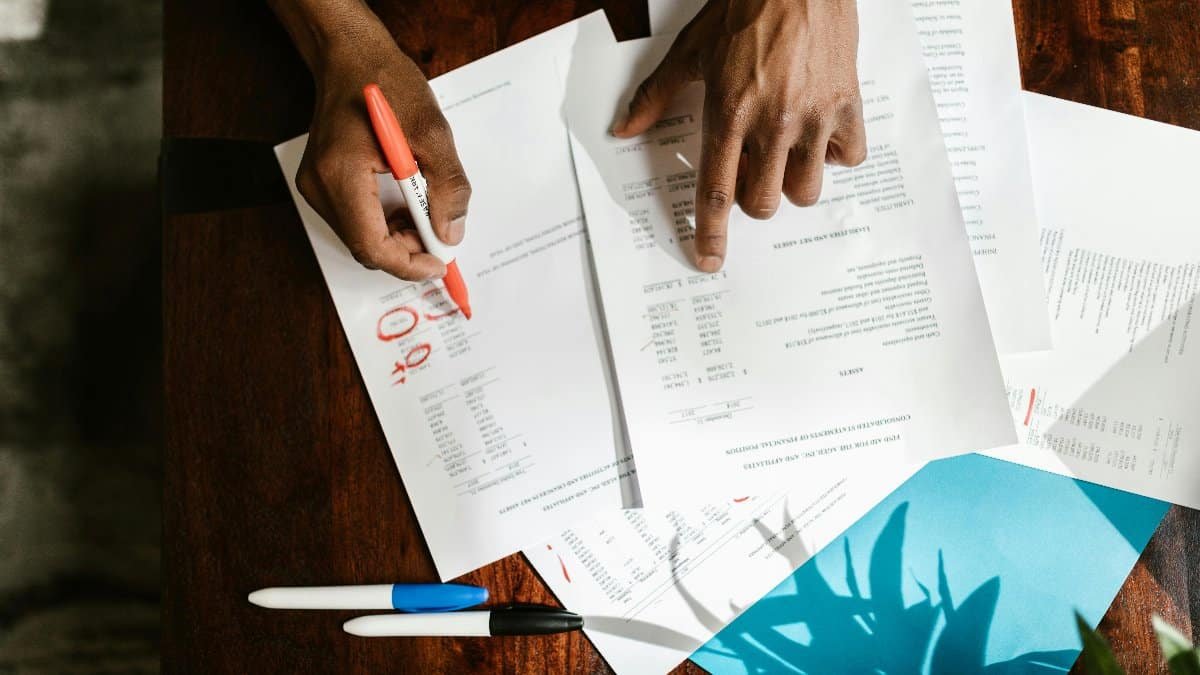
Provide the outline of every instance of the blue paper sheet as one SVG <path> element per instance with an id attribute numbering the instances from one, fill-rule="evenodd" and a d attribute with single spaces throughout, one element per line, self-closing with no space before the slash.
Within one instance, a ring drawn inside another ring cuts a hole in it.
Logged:
<path id="1" fill-rule="evenodd" d="M 1066 672 L 1080 651 L 1073 613 L 1077 610 L 1093 625 L 1101 619 L 1170 504 L 980 456 L 970 455 L 931 463 L 694 654 L 691 659 L 714 673 L 986 673 L 990 675 Z"/>

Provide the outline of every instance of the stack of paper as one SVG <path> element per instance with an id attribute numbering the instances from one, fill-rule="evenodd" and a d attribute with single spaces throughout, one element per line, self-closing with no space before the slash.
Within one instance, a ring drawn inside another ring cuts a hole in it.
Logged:
<path id="1" fill-rule="evenodd" d="M 468 238 L 456 253 L 473 293 L 474 319 L 451 314 L 436 284 L 413 285 L 360 267 L 324 221 L 294 191 L 293 195 L 439 573 L 449 579 L 522 549 L 566 607 L 586 615 L 586 632 L 617 671 L 664 671 L 681 661 L 933 458 L 976 451 L 1187 504 L 1200 505 L 1196 442 L 1187 432 L 1185 411 L 1197 405 L 1197 359 L 1187 349 L 1195 296 L 1200 289 L 1200 246 L 1173 205 L 1184 191 L 1183 146 L 1200 146 L 1197 135 L 1048 99 L 1029 99 L 1027 144 L 1010 9 L 1003 3 L 962 3 L 950 14 L 929 4 L 860 0 L 860 64 L 870 155 L 862 167 L 827 170 L 822 201 L 811 208 L 784 207 L 768 224 L 731 218 L 731 250 L 722 273 L 702 275 L 688 263 L 700 120 L 700 90 L 685 91 L 658 125 L 637 139 L 619 140 L 607 134 L 620 106 L 670 44 L 671 36 L 617 43 L 597 12 L 431 81 L 474 187 Z M 304 150 L 305 136 L 278 146 L 279 163 L 292 183 Z M 651 3 L 652 18 L 695 9 L 685 1 Z M 386 210 L 402 202 L 390 175 L 378 182 Z M 1144 170 L 1147 154 L 1167 166 L 1159 177 Z"/>

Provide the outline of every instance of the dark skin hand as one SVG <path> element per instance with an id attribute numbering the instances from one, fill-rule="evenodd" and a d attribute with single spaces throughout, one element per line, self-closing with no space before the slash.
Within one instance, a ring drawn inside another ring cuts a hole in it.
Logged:
<path id="1" fill-rule="evenodd" d="M 701 155 L 696 196 L 696 264 L 702 271 L 715 272 L 721 268 L 726 254 L 728 217 L 734 200 L 752 218 L 765 219 L 774 215 L 784 195 L 796 205 L 814 205 L 819 199 L 825 162 L 853 167 L 865 160 L 867 149 L 856 65 L 858 24 L 855 0 L 710 0 L 680 33 L 661 63 L 636 91 L 626 117 L 615 126 L 612 133 L 622 139 L 642 134 L 660 119 L 676 94 L 687 84 L 702 79 L 706 84 Z"/>
<path id="2" fill-rule="evenodd" d="M 649 129 L 664 113 L 674 96 L 690 81 L 706 82 L 702 145 L 696 201 L 696 265 L 703 271 L 716 272 L 725 261 L 728 217 L 734 201 L 752 218 L 771 218 L 784 195 L 796 205 L 812 205 L 819 199 L 824 164 L 858 165 L 867 154 L 857 71 L 857 17 L 855 0 L 710 0 L 681 33 L 660 65 L 635 93 L 627 117 L 612 130 L 619 137 L 633 137 Z M 470 186 L 456 151 L 451 131 L 420 69 L 402 53 L 379 20 L 361 0 L 268 0 L 314 75 L 317 103 L 296 185 L 303 196 L 334 229 L 361 264 L 413 281 L 443 276 L 444 264 L 425 250 L 403 213 L 386 218 L 379 200 L 375 174 L 388 171 L 365 112 L 362 89 L 368 82 L 378 83 L 398 115 L 428 184 L 432 225 L 441 240 L 452 245 L 463 240 Z"/>
<path id="3" fill-rule="evenodd" d="M 316 87 L 316 103 L 309 137 L 296 182 L 303 197 L 327 221 L 361 264 L 370 269 L 380 269 L 404 280 L 417 281 L 444 276 L 446 267 L 438 258 L 426 252 L 403 210 L 386 218 L 379 197 L 375 175 L 389 170 L 367 117 L 362 89 L 367 83 L 376 82 L 388 98 L 408 138 L 415 157 L 428 184 L 430 218 L 436 235 L 451 246 L 462 241 L 471 189 L 455 148 L 452 133 L 422 72 L 399 48 L 375 15 L 359 0 L 278 0 L 271 3 L 311 69 Z"/>

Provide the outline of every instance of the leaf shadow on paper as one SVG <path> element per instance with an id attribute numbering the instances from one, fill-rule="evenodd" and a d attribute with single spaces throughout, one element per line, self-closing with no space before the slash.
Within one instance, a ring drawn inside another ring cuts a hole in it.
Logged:
<path id="1" fill-rule="evenodd" d="M 914 604 L 905 604 L 902 591 L 904 569 L 902 556 L 908 501 L 896 506 L 872 548 L 864 590 L 850 552 L 850 539 L 844 538 L 846 594 L 837 593 L 815 564 L 801 565 L 794 576 L 796 593 L 770 595 L 755 604 L 754 623 L 741 620 L 736 629 L 722 632 L 719 645 L 710 642 L 700 649 L 741 661 L 748 673 L 827 673 L 835 663 L 839 672 L 906 674 L 910 673 L 1006 675 L 1020 673 L 1067 673 L 1078 654 L 1074 649 L 1026 653 L 1009 660 L 987 664 L 984 657 L 1002 583 L 998 576 L 988 579 L 956 603 L 951 594 L 946 566 L 939 551 L 935 593 L 919 578 L 915 581 L 925 597 Z"/>
<path id="2" fill-rule="evenodd" d="M 651 622 L 614 616 L 589 615 L 584 618 L 587 630 L 621 637 L 690 654 L 703 644 L 703 639 Z M 685 580 L 689 572 L 696 567 L 697 561 L 689 559 L 682 550 L 680 533 L 676 532 L 668 545 L 666 561 L 670 568 L 670 583 L 663 586 L 678 593 L 696 620 L 712 635 L 719 633 L 728 624 L 691 592 Z M 784 502 L 783 526 L 776 531 L 758 519 L 754 519 L 752 525 L 761 538 L 764 545 L 785 556 L 791 569 L 796 569 L 809 561 L 813 552 L 799 543 L 798 516 L 791 511 L 790 503 Z M 728 609 L 732 617 L 741 614 L 747 607 L 735 605 L 731 602 Z M 791 544 L 784 548 L 783 543 Z"/>

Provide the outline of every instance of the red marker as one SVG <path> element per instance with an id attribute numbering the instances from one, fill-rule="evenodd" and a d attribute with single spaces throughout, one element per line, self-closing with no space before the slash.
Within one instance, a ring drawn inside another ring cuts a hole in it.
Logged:
<path id="1" fill-rule="evenodd" d="M 369 84 L 363 89 L 368 111 L 375 133 L 394 176 L 404 195 L 409 211 L 426 250 L 446 263 L 447 271 L 443 281 L 448 294 L 468 320 L 472 315 L 466 286 L 457 265 L 453 249 L 442 242 L 433 231 L 429 216 L 429 204 L 426 192 L 426 183 L 419 170 L 398 120 L 377 84 Z"/>

